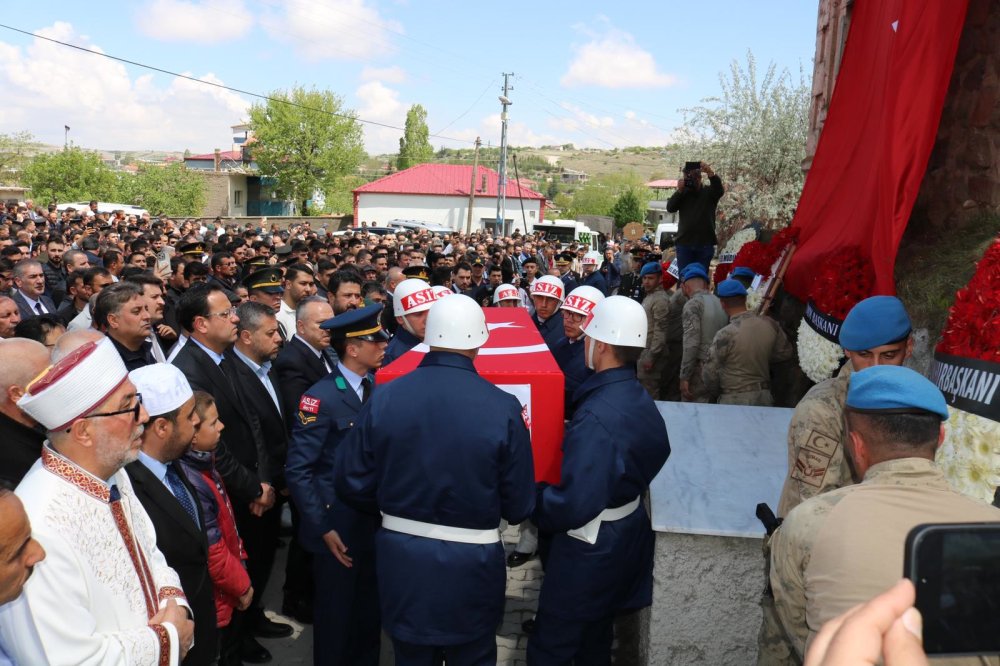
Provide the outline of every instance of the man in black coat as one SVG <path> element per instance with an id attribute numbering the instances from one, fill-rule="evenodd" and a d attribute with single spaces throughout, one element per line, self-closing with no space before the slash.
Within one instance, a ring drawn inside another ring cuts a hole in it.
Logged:
<path id="1" fill-rule="evenodd" d="M 32 418 L 17 407 L 16 402 L 24 393 L 25 387 L 49 365 L 49 351 L 44 345 L 33 340 L 18 338 L 0 340 L 0 431 L 0 487 L 14 489 L 40 455 L 45 436 Z"/>
<path id="2" fill-rule="evenodd" d="M 136 495 L 152 521 L 157 534 L 157 545 L 170 567 L 176 571 L 194 616 L 194 645 L 183 661 L 186 666 L 210 665 L 216 662 L 218 647 L 213 584 L 208 569 L 208 545 L 205 530 L 205 520 L 193 489 L 181 468 L 175 463 L 190 447 L 198 420 L 193 392 L 180 369 L 167 364 L 154 364 L 132 371 L 129 375 L 150 417 L 142 433 L 142 446 L 138 459 L 125 467 Z"/>
<path id="3" fill-rule="evenodd" d="M 216 467 L 223 479 L 233 504 L 235 518 L 252 567 L 255 558 L 266 559 L 266 553 L 254 552 L 252 546 L 257 538 L 264 538 L 262 521 L 256 520 L 275 505 L 275 493 L 272 482 L 274 469 L 270 461 L 258 417 L 246 404 L 236 385 L 236 360 L 229 347 L 236 340 L 238 318 L 224 291 L 218 285 L 193 285 L 182 297 L 177 311 L 180 326 L 190 332 L 190 338 L 174 359 L 173 364 L 182 370 L 194 390 L 204 390 L 214 397 L 221 421 L 226 426 L 216 453 Z M 240 657 L 247 663 L 264 663 L 270 660 L 270 653 L 255 640 L 254 636 L 279 637 L 290 635 L 292 627 L 268 620 L 258 608 L 255 613 L 234 613 L 234 627 L 229 633 L 240 638 Z M 256 596 L 263 596 L 264 590 L 254 584 Z"/>

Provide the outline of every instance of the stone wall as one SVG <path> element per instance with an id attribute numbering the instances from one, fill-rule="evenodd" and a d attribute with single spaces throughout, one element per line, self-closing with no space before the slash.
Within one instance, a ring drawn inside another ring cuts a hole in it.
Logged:
<path id="1" fill-rule="evenodd" d="M 203 217 L 213 218 L 217 216 L 227 217 L 230 213 L 229 202 L 229 175 L 225 172 L 218 172 L 200 170 L 196 172 L 204 178 L 206 185 L 206 200 L 202 212 Z"/>
<path id="2" fill-rule="evenodd" d="M 1000 61 L 1000 4 L 992 0 L 971 0 L 953 71 L 936 141 L 913 213 L 910 224 L 918 227 L 931 228 L 960 227 L 984 213 L 1000 212 L 1000 110 Z"/>

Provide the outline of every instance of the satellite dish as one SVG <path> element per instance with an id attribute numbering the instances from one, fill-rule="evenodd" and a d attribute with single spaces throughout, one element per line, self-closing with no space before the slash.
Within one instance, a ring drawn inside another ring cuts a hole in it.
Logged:
<path id="1" fill-rule="evenodd" d="M 641 223 L 634 222 L 625 225 L 623 229 L 623 234 L 626 239 L 630 241 L 635 241 L 642 237 L 645 233 L 645 229 Z"/>

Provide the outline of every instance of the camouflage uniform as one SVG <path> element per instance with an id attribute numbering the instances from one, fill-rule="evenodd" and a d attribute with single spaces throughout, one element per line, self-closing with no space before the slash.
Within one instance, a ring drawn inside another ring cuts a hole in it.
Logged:
<path id="1" fill-rule="evenodd" d="M 746 311 L 731 318 L 730 323 L 716 334 L 711 345 L 708 362 L 703 366 L 703 378 L 706 390 L 710 396 L 717 397 L 720 404 L 772 406 L 773 400 L 770 390 L 770 368 L 772 364 L 790 360 L 794 355 L 794 350 L 784 333 L 774 320 Z"/>
<path id="2" fill-rule="evenodd" d="M 683 305 L 682 316 L 683 337 L 681 366 L 679 375 L 680 379 L 689 381 L 689 389 L 693 395 L 693 402 L 707 403 L 711 399 L 705 390 L 702 378 L 702 367 L 708 359 L 710 346 L 715 334 L 729 322 L 718 298 L 707 291 L 698 291 Z"/>
<path id="3" fill-rule="evenodd" d="M 647 293 L 642 303 L 647 319 L 647 334 L 646 347 L 638 359 L 637 379 L 655 401 L 661 399 L 660 388 L 662 376 L 666 368 L 668 359 L 667 350 L 668 320 L 670 309 L 670 300 L 668 295 L 658 283 L 655 289 Z M 649 370 L 644 369 L 648 365 L 652 365 Z"/>
<path id="4" fill-rule="evenodd" d="M 683 342 L 683 335 L 682 312 L 687 299 L 680 288 L 668 293 L 670 307 L 668 316 L 667 339 L 667 361 L 661 379 L 660 391 L 661 399 L 671 401 L 681 401 L 679 384 Z"/>
<path id="5" fill-rule="evenodd" d="M 950 488 L 941 471 L 931 460 L 911 457 L 891 460 L 872 465 L 862 483 L 826 492 L 804 502 L 793 510 L 773 536 L 770 579 L 780 620 L 800 656 L 825 622 L 883 592 L 899 580 L 903 567 L 905 541 L 910 530 L 920 523 L 1000 521 L 1000 510 L 957 493 Z M 969 664 L 982 663 L 978 657 L 952 660 L 940 663 Z M 994 656 L 989 663 L 999 663 Z"/>
<path id="6" fill-rule="evenodd" d="M 796 406 L 789 428 L 788 441 L 788 466 L 789 474 L 784 484 L 777 512 L 778 516 L 785 516 L 802 501 L 821 493 L 853 483 L 850 468 L 844 454 L 844 446 L 847 440 L 844 418 L 844 409 L 850 374 L 850 363 L 846 363 L 837 377 L 826 380 L 814 386 Z"/>

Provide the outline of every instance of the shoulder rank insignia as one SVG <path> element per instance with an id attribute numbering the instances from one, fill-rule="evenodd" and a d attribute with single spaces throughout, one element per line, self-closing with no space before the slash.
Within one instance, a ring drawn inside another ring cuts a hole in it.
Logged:
<path id="1" fill-rule="evenodd" d="M 334 380 L 336 385 L 339 390 L 344 391 L 348 388 L 343 377 L 338 377 Z"/>

